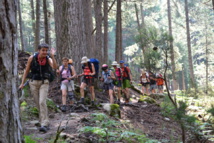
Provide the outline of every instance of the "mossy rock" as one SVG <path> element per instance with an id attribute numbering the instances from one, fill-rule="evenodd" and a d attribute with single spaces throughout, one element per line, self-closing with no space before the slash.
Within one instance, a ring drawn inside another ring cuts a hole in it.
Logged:
<path id="1" fill-rule="evenodd" d="M 110 116 L 119 116 L 117 117 L 121 118 L 120 110 L 120 106 L 117 104 L 111 104 L 110 107 Z"/>
<path id="2" fill-rule="evenodd" d="M 153 103 L 157 104 L 156 103 L 155 99 L 152 98 L 148 96 L 144 96 L 140 95 L 140 100 L 139 98 L 138 102 L 146 102 L 151 104 L 155 104 Z"/>

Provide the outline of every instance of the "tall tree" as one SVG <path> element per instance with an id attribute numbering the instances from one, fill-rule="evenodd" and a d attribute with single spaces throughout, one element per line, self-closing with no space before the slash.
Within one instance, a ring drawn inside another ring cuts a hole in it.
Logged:
<path id="1" fill-rule="evenodd" d="M 17 76 L 18 71 L 17 70 L 18 60 L 17 58 L 18 52 L 16 32 L 17 29 L 16 16 L 17 5 L 16 0 L 5 0 L 0 2 L 0 57 L 0 79 L 1 83 L 0 90 L 0 127 L 1 125 L 0 134 L 0 142 L 3 143 L 19 143 L 24 142 L 22 139 L 22 126 L 20 121 L 19 110 L 19 104 L 17 96 Z"/>
<path id="2" fill-rule="evenodd" d="M 103 14 L 104 12 L 104 41 L 103 39 L 104 43 L 104 63 L 107 63 L 108 61 L 108 1 L 106 0 L 104 0 L 104 7 L 103 12 L 104 10 Z"/>
<path id="3" fill-rule="evenodd" d="M 43 0 L 43 6 L 44 20 L 45 35 L 45 43 L 50 44 L 50 40 L 49 42 L 50 39 L 49 34 L 49 22 L 48 15 L 47 4 L 47 0 Z"/>
<path id="4" fill-rule="evenodd" d="M 18 7 L 19 21 L 19 26 L 20 30 L 19 28 L 20 32 L 21 46 L 21 50 L 24 51 L 25 49 L 25 45 L 23 35 L 23 24 L 22 20 L 21 7 L 20 0 L 18 0 Z"/>
<path id="5" fill-rule="evenodd" d="M 123 53 L 122 48 L 122 25 L 121 10 L 121 0 L 117 0 L 117 7 L 116 22 L 116 45 L 115 50 L 116 48 L 115 53 L 115 60 L 118 61 L 122 59 L 122 51 Z"/>
<path id="6" fill-rule="evenodd" d="M 169 44 L 171 57 L 172 72 L 173 84 L 173 90 L 176 90 L 177 88 L 177 84 L 175 74 L 175 66 L 174 51 L 173 41 L 172 37 L 173 37 L 172 33 L 172 29 L 171 14 L 171 7 L 170 0 L 167 0 L 168 12 L 168 21 L 169 35 L 171 38 L 169 39 L 171 39 Z"/>
<path id="7" fill-rule="evenodd" d="M 34 5 L 34 0 L 30 0 L 31 9 L 31 13 L 32 27 L 34 35 L 34 39 L 35 37 L 35 18 Z"/>
<path id="8" fill-rule="evenodd" d="M 188 4 L 188 0 L 185 0 L 185 7 L 186 23 L 186 28 L 187 38 L 188 54 L 189 69 L 190 71 L 190 81 L 191 87 L 195 87 L 194 83 L 195 84 L 194 72 L 193 68 L 192 55 L 190 36 L 189 23 L 189 17 Z"/>
<path id="9" fill-rule="evenodd" d="M 206 91 L 205 89 L 206 93 L 207 95 L 208 93 L 208 87 L 209 89 L 208 80 L 208 75 L 209 77 L 208 68 L 208 59 L 209 61 L 208 56 L 208 37 L 207 28 L 207 24 L 205 21 L 205 33 L 206 31 L 205 35 L 206 43 L 205 48 L 206 46 L 205 53 L 206 59 L 205 63 L 206 69 Z"/>
<path id="10" fill-rule="evenodd" d="M 83 1 L 58 0 L 54 0 L 54 6 L 55 14 L 54 12 L 55 20 L 56 42 L 57 52 L 58 50 L 57 58 L 60 62 L 63 56 L 65 56 L 73 59 L 75 68 L 76 68 L 77 72 L 77 73 L 82 71 L 81 68 L 81 59 L 84 55 L 85 56 L 91 57 L 92 51 L 91 53 L 91 49 L 93 50 L 94 45 L 93 44 L 93 36 L 91 35 L 93 26 L 92 23 L 92 17 L 91 0 Z"/>
<path id="11" fill-rule="evenodd" d="M 40 42 L 40 0 L 36 0 L 36 22 L 35 31 L 35 35 L 34 48 L 36 52 L 38 47 L 38 46 Z"/>
<path id="12" fill-rule="evenodd" d="M 96 48 L 95 52 L 96 50 L 95 55 L 96 53 L 95 57 L 100 60 L 101 64 L 103 63 L 103 59 L 104 55 L 103 56 L 102 36 L 102 0 L 94 0 L 95 17 L 96 23 L 96 47 L 94 48 Z"/>

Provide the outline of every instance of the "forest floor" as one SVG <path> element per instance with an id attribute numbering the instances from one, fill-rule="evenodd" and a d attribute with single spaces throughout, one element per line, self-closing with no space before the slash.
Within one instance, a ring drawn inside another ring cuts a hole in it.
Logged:
<path id="1" fill-rule="evenodd" d="M 68 142 L 73 143 L 90 143 L 102 142 L 133 143 L 137 142 L 146 143 L 154 143 L 158 142 L 165 143 L 180 143 L 182 139 L 182 132 L 179 123 L 171 118 L 163 115 L 160 105 L 163 101 L 163 99 L 155 99 L 156 103 L 138 102 L 140 95 L 137 91 L 131 90 L 131 104 L 120 104 L 120 112 L 121 118 L 109 116 L 109 112 L 105 109 L 101 107 L 94 108 L 89 105 L 83 106 L 88 108 L 88 111 L 80 107 L 76 108 L 72 111 L 68 109 L 66 113 L 61 112 L 60 108 L 61 104 L 61 93 L 58 82 L 54 81 L 50 86 L 49 101 L 53 101 L 48 104 L 49 109 L 50 129 L 47 133 L 41 133 L 38 129 L 38 111 L 34 109 L 35 104 L 27 86 L 24 90 L 24 98 L 20 101 L 21 109 L 21 116 L 25 138 L 25 143 L 53 143 L 56 139 L 58 143 Z M 101 104 L 109 102 L 107 93 L 103 93 L 99 88 L 95 92 L 97 104 L 101 103 Z M 29 54 L 20 53 L 19 57 L 19 71 L 23 71 Z M 79 92 L 77 87 L 76 94 L 76 98 L 79 98 Z M 190 137 L 188 133 L 186 133 L 186 139 Z M 197 143 L 197 141 L 190 141 L 190 143 Z M 191 98 L 190 105 L 194 104 Z M 91 96 L 87 92 L 86 97 Z M 103 130 L 97 130 L 99 126 Z M 85 130 L 95 129 L 88 132 Z M 77 80 L 76 84 L 80 84 Z M 99 118 L 95 118 L 95 116 L 99 116 Z M 106 127 L 109 132 L 106 132 Z M 94 127 L 92 128 L 85 128 L 87 127 Z M 212 141 L 205 141 L 208 143 Z"/>
<path id="2" fill-rule="evenodd" d="M 137 101 L 139 94 L 131 89 L 132 103 L 126 105 L 124 104 L 120 105 L 121 114 L 121 118 L 115 118 L 109 117 L 115 120 L 122 122 L 126 122 L 128 124 L 121 124 L 120 129 L 127 130 L 133 130 L 144 133 L 148 138 L 157 140 L 161 142 L 177 142 L 181 140 L 181 130 L 179 124 L 175 121 L 169 118 L 164 117 L 161 113 L 161 108 L 156 104 L 150 104 L 145 102 L 139 103 Z M 76 111 L 70 112 L 69 110 L 65 113 L 59 112 L 61 111 L 56 112 L 52 110 L 49 110 L 50 124 L 50 129 L 47 133 L 43 133 L 39 132 L 37 127 L 34 125 L 38 122 L 38 118 L 32 117 L 25 121 L 23 123 L 24 134 L 33 138 L 37 138 L 38 142 L 45 143 L 53 142 L 56 137 L 58 128 L 61 124 L 60 130 L 63 129 L 63 130 L 60 136 L 66 138 L 71 142 L 79 143 L 86 142 L 90 142 L 88 137 L 83 137 L 79 131 L 83 127 L 88 124 L 93 127 L 93 121 L 91 124 L 90 120 L 92 113 L 103 113 L 108 114 L 103 108 L 95 109 L 90 109 L 89 107 L 89 111 L 85 112 Z M 60 106 L 61 102 L 61 94 L 57 83 L 55 82 L 51 84 L 49 98 L 53 100 L 56 104 Z M 104 93 L 96 89 L 96 94 L 97 102 L 108 103 L 107 93 Z M 31 95 L 27 100 L 27 104 L 34 104 Z"/>

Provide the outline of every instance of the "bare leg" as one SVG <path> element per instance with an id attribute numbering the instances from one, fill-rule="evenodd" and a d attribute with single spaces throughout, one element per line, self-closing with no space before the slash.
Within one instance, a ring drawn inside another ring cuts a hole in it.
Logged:
<path id="1" fill-rule="evenodd" d="M 66 89 L 62 89 L 62 104 L 65 105 L 66 105 L 67 90 Z"/>
<path id="2" fill-rule="evenodd" d="M 82 82 L 80 88 L 80 92 L 81 98 L 84 98 L 84 89 L 86 86 L 86 84 Z"/>
<path id="3" fill-rule="evenodd" d="M 95 99 L 95 97 L 94 86 L 90 86 L 91 97 L 91 101 L 94 101 Z"/>
<path id="4" fill-rule="evenodd" d="M 109 92 L 110 103 L 113 104 L 114 102 L 113 94 L 113 90 L 110 89 Z"/>

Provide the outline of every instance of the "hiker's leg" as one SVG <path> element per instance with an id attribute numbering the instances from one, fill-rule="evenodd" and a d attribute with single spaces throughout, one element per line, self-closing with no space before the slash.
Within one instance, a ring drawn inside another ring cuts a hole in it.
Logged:
<path id="1" fill-rule="evenodd" d="M 36 104 L 37 109 L 39 110 L 40 106 L 39 108 L 39 90 L 40 86 L 39 82 L 41 81 L 34 80 L 29 82 L 31 94 L 33 95 L 34 100 Z"/>
<path id="2" fill-rule="evenodd" d="M 114 102 L 113 94 L 113 90 L 111 89 L 109 89 L 109 95 L 110 103 L 113 104 Z"/>
<path id="3" fill-rule="evenodd" d="M 125 89 L 126 93 L 126 98 L 129 99 L 130 99 L 129 88 L 127 88 Z"/>
<path id="4" fill-rule="evenodd" d="M 142 93 L 144 96 L 145 90 L 145 86 L 142 86 Z"/>
<path id="5" fill-rule="evenodd" d="M 81 99 L 82 98 L 84 98 L 84 88 L 86 87 L 86 83 L 82 82 L 80 88 Z"/>
<path id="6" fill-rule="evenodd" d="M 90 86 L 91 97 L 91 101 L 94 101 L 95 99 L 94 86 Z"/>
<path id="7" fill-rule="evenodd" d="M 66 101 L 67 93 L 67 89 L 62 89 L 62 104 L 65 105 L 66 105 Z"/>
<path id="8" fill-rule="evenodd" d="M 67 85 L 62 83 L 60 88 L 62 92 L 62 104 L 65 105 L 66 105 L 67 89 Z"/>
<path id="9" fill-rule="evenodd" d="M 121 98 L 121 87 L 117 87 L 118 93 L 118 100 L 122 99 Z"/>
<path id="10" fill-rule="evenodd" d="M 40 97 L 39 99 L 40 111 L 40 115 L 41 125 L 44 126 L 48 126 L 49 122 L 48 115 L 48 111 L 46 103 L 46 101 L 48 94 L 49 86 L 49 82 L 48 80 L 44 80 L 44 84 L 41 85 L 39 92 Z"/>

